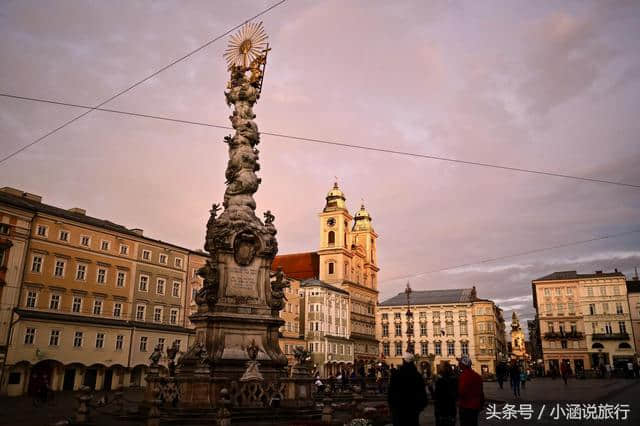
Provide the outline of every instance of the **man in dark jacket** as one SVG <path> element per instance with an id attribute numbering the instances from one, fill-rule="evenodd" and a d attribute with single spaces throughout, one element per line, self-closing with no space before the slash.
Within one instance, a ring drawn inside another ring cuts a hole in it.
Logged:
<path id="1" fill-rule="evenodd" d="M 452 369 L 449 363 L 445 362 L 439 366 L 439 376 L 435 383 L 435 390 L 431 391 L 434 401 L 434 408 L 435 422 L 436 426 L 455 426 L 456 420 L 457 381 L 452 374 Z"/>
<path id="2" fill-rule="evenodd" d="M 460 426 L 478 426 L 478 415 L 484 404 L 483 382 L 481 376 L 471 368 L 472 362 L 467 356 L 463 356 L 460 360 L 459 364 L 462 371 L 458 380 L 458 402 L 459 408 Z"/>
<path id="3" fill-rule="evenodd" d="M 414 363 L 414 358 L 413 354 L 406 352 L 403 357 L 403 364 L 391 378 L 388 393 L 388 401 L 392 416 L 393 426 L 419 426 L 419 414 L 427 405 L 428 400 L 424 382 Z"/>

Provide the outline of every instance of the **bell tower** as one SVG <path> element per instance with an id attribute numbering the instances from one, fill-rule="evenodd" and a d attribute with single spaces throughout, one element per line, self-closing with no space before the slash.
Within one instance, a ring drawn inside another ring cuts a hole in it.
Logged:
<path id="1" fill-rule="evenodd" d="M 377 290 L 377 273 L 379 269 L 377 266 L 377 249 L 376 242 L 378 235 L 373 229 L 371 216 L 365 207 L 363 202 L 359 210 L 354 217 L 354 223 L 352 233 L 353 244 L 357 250 L 364 254 L 363 259 L 361 283 L 365 286 Z"/>
<path id="2" fill-rule="evenodd" d="M 320 246 L 318 251 L 320 267 L 319 279 L 328 283 L 339 283 L 348 278 L 351 265 L 351 236 L 349 230 L 353 218 L 349 213 L 346 207 L 346 199 L 337 182 L 335 182 L 333 188 L 327 193 L 325 206 L 319 214 L 320 223 Z"/>

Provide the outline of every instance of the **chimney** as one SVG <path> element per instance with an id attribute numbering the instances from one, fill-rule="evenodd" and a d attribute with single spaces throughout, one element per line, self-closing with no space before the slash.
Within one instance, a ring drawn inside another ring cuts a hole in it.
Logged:
<path id="1" fill-rule="evenodd" d="M 2 187 L 4 188 L 0 188 L 0 192 L 3 192 L 14 196 L 28 199 L 33 201 L 40 202 L 41 202 L 42 198 L 41 196 L 23 191 L 15 188 L 9 187 Z"/>
<path id="2" fill-rule="evenodd" d="M 143 229 L 137 228 L 133 228 L 129 230 L 139 236 L 143 236 Z"/>
<path id="3" fill-rule="evenodd" d="M 86 210 L 81 208 L 75 207 L 73 208 L 68 209 L 69 212 L 80 215 L 86 215 Z"/>
<path id="4" fill-rule="evenodd" d="M 614 268 L 614 272 L 617 273 L 619 272 L 617 268 Z"/>
<path id="5" fill-rule="evenodd" d="M 604 272 L 601 270 L 596 270 L 595 273 L 596 275 L 600 275 Z"/>

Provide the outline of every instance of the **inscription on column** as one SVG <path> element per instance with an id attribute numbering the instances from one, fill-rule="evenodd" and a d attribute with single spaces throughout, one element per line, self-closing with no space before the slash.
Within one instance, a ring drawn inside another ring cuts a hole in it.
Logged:
<path id="1" fill-rule="evenodd" d="M 228 279 L 227 294 L 232 295 L 236 295 L 257 297 L 257 281 L 259 268 L 255 267 L 244 267 L 230 266 L 228 269 Z"/>

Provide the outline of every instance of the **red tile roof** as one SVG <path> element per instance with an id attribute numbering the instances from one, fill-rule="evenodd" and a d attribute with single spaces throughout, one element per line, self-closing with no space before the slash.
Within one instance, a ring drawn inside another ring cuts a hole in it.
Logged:
<path id="1" fill-rule="evenodd" d="M 313 278 L 317 278 L 319 274 L 319 258 L 317 252 L 308 252 L 306 253 L 300 253 L 288 254 L 276 256 L 272 264 L 272 270 L 277 270 L 277 268 L 281 266 L 286 276 L 298 280 L 303 280 Z"/>

